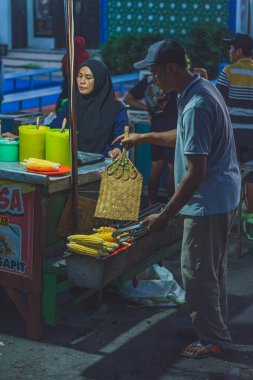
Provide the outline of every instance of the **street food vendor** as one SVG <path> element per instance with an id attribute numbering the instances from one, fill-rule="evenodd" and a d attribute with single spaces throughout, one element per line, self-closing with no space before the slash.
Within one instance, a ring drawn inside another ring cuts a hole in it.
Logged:
<path id="1" fill-rule="evenodd" d="M 76 106 L 77 128 L 78 133 L 77 140 L 78 150 L 93 153 L 101 153 L 113 159 L 117 158 L 121 153 L 120 142 L 113 148 L 110 143 L 118 136 L 124 133 L 124 126 L 128 124 L 128 119 L 126 109 L 120 101 L 116 100 L 110 75 L 106 66 L 101 62 L 95 59 L 91 59 L 86 61 L 80 66 L 77 77 L 77 85 L 78 89 L 76 97 Z M 61 111 L 51 124 L 50 128 L 61 128 L 64 117 L 68 117 L 68 101 L 63 107 Z"/>
<path id="2" fill-rule="evenodd" d="M 136 68 L 141 69 L 150 67 L 159 84 L 164 91 L 176 91 L 178 95 L 178 117 L 177 130 L 164 132 L 153 132 L 145 134 L 131 134 L 129 138 L 119 137 L 117 141 L 122 140 L 122 144 L 130 146 L 143 142 L 166 146 L 176 146 L 175 161 L 175 179 L 176 189 L 175 193 L 162 212 L 147 217 L 143 222 L 151 232 L 161 230 L 179 211 L 184 219 L 184 225 L 181 258 L 182 279 L 186 293 L 186 300 L 192 320 L 192 325 L 198 340 L 184 348 L 181 354 L 188 358 L 203 358 L 214 354 L 221 354 L 231 351 L 234 347 L 227 326 L 227 250 L 228 238 L 234 215 L 240 199 L 240 173 L 237 160 L 232 128 L 226 105 L 221 95 L 210 82 L 196 74 L 191 73 L 187 67 L 184 50 L 180 44 L 175 41 L 168 41 L 164 40 L 150 46 L 146 58 L 142 61 L 135 64 Z"/>

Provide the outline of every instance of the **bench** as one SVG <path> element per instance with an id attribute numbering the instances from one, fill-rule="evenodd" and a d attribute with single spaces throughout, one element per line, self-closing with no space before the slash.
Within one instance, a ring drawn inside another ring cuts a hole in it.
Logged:
<path id="1" fill-rule="evenodd" d="M 116 85 L 120 85 L 119 86 L 120 97 L 124 96 L 126 84 L 130 82 L 133 86 L 139 79 L 139 73 L 128 73 L 130 74 L 125 74 L 114 76 L 112 78 L 112 82 L 114 86 Z"/>
<path id="2" fill-rule="evenodd" d="M 0 112 L 4 112 L 2 110 L 4 105 L 9 103 L 13 103 L 17 102 L 18 104 L 18 111 L 27 108 L 33 108 L 29 103 L 29 106 L 25 107 L 24 106 L 23 102 L 26 100 L 37 99 L 38 103 L 37 108 L 38 106 L 40 113 L 42 110 L 42 99 L 49 96 L 58 96 L 61 92 L 61 86 L 55 86 L 53 87 L 49 87 L 42 89 L 38 89 L 27 91 L 10 94 L 8 94 L 4 96 L 4 100 L 0 104 Z M 51 102 L 50 104 L 51 104 L 55 102 Z"/>
<path id="3" fill-rule="evenodd" d="M 12 80 L 13 84 L 13 91 L 16 91 L 17 87 L 17 79 L 29 77 L 29 83 L 28 88 L 33 90 L 34 86 L 34 78 L 39 75 L 47 75 L 50 82 L 52 81 L 52 74 L 57 72 L 61 72 L 61 68 L 43 68 L 41 69 L 37 69 L 7 73 L 5 75 L 5 80 Z"/>
<path id="4" fill-rule="evenodd" d="M 4 112 L 2 107 L 6 104 L 11 103 L 18 102 L 18 107 L 17 111 L 25 109 L 36 108 L 36 107 L 30 105 L 25 108 L 23 103 L 25 100 L 38 99 L 38 103 L 39 111 L 42 112 L 42 99 L 49 96 L 55 95 L 59 95 L 61 92 L 61 86 L 53 86 L 40 89 L 36 89 L 19 92 L 4 95 L 4 99 L 0 105 L 0 112 Z M 139 73 L 131 73 L 129 74 L 125 74 L 112 77 L 112 82 L 114 86 L 119 84 L 120 90 L 120 96 L 123 96 L 127 83 L 131 83 L 134 84 L 139 78 Z M 36 74 L 31 74 L 31 78 L 35 76 L 43 73 L 47 73 L 50 75 L 59 69 L 43 69 L 39 70 L 33 70 L 30 72 L 36 72 Z M 29 76 L 29 71 L 22 73 L 13 73 L 13 80 L 15 74 L 17 79 L 20 74 Z M 55 99 L 51 104 L 56 103 Z"/>

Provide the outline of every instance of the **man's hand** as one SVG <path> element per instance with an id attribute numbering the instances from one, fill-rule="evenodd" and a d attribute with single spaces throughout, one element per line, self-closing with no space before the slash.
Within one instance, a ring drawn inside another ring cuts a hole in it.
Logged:
<path id="1" fill-rule="evenodd" d="M 113 149 L 108 152 L 108 156 L 113 160 L 117 159 L 121 154 L 122 153 L 120 149 L 119 148 L 115 148 Z"/>
<path id="2" fill-rule="evenodd" d="M 168 220 L 164 214 L 153 214 L 144 219 L 141 223 L 142 225 L 146 225 L 149 231 L 152 232 L 159 231 L 163 229 L 167 226 L 168 222 Z"/>
<path id="3" fill-rule="evenodd" d="M 129 134 L 129 137 L 125 138 L 124 134 L 117 137 L 112 143 L 112 145 L 114 145 L 118 142 L 121 141 L 121 145 L 126 146 L 130 148 L 135 145 L 139 143 L 140 143 L 140 138 L 141 134 L 136 133 L 133 133 Z"/>

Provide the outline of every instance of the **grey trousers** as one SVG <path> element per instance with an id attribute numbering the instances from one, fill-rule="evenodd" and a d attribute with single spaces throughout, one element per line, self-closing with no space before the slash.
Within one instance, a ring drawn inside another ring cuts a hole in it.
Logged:
<path id="1" fill-rule="evenodd" d="M 214 343 L 219 344 L 222 349 L 231 348 L 232 341 L 226 325 L 227 323 L 227 252 L 228 238 L 234 214 L 234 211 L 227 213 L 209 216 L 184 216 L 184 229 L 182 247 L 181 264 L 182 278 L 186 294 L 186 301 L 192 320 L 192 324 L 195 332 L 202 344 Z"/>

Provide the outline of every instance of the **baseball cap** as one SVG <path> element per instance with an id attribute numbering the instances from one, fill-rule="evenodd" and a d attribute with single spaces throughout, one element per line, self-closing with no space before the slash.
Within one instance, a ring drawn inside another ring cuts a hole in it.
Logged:
<path id="1" fill-rule="evenodd" d="M 223 41 L 226 45 L 227 44 L 238 47 L 249 49 L 253 49 L 253 40 L 251 36 L 247 34 L 237 33 L 236 33 L 234 37 L 235 38 L 227 39 L 223 39 Z"/>
<path id="2" fill-rule="evenodd" d="M 138 70 L 146 68 L 154 64 L 163 64 L 172 63 L 185 64 L 186 62 L 185 52 L 182 46 L 176 41 L 162 40 L 151 45 L 149 48 L 145 58 L 141 61 L 134 63 L 134 68 L 138 69 Z"/>

